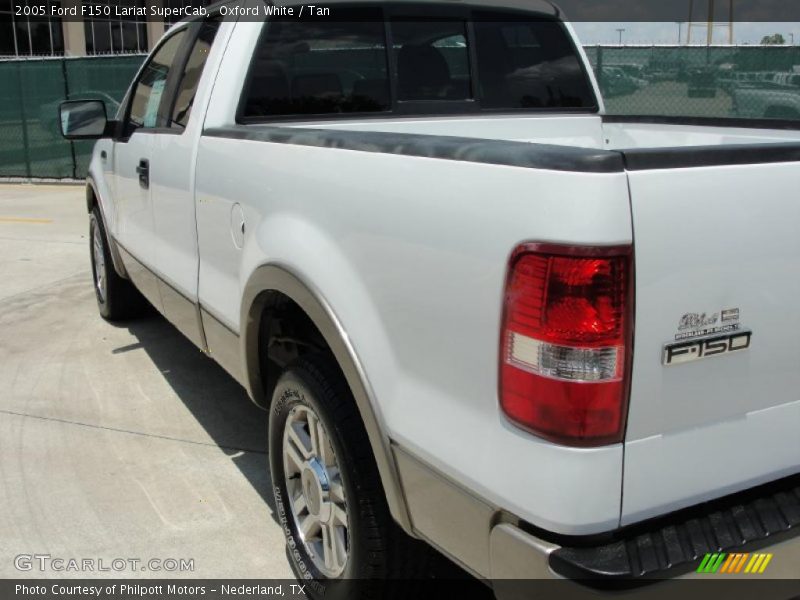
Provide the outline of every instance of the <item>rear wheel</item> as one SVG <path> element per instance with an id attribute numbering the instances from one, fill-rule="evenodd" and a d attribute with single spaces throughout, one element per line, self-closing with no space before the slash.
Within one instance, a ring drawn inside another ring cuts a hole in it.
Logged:
<path id="1" fill-rule="evenodd" d="M 313 597 L 358 599 L 392 597 L 407 593 L 409 582 L 424 575 L 430 553 L 426 545 L 407 536 L 391 518 L 369 441 L 346 382 L 334 361 L 328 355 L 316 355 L 296 361 L 279 379 L 272 398 L 269 431 L 269 456 L 277 514 L 287 540 L 289 560 L 298 579 L 315 580 L 306 591 Z M 396 580 L 388 586 L 386 579 Z"/>
<path id="2" fill-rule="evenodd" d="M 90 214 L 90 239 L 91 249 L 90 254 L 94 286 L 98 309 L 102 317 L 108 320 L 119 320 L 134 317 L 141 313 L 144 306 L 144 299 L 134 287 L 131 282 L 119 276 L 114 268 L 107 238 L 99 209 L 96 205 Z"/>

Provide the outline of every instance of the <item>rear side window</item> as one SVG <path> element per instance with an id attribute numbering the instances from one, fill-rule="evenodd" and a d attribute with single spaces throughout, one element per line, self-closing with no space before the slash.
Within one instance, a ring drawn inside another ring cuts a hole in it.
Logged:
<path id="1" fill-rule="evenodd" d="M 476 49 L 480 93 L 483 107 L 493 109 L 538 108 L 575 108 L 590 107 L 594 105 L 594 98 L 580 60 L 566 32 L 560 24 L 552 21 L 523 21 L 505 22 L 492 20 L 496 15 L 477 13 L 475 25 Z"/>
<path id="2" fill-rule="evenodd" d="M 486 111 L 596 109 L 596 101 L 580 57 L 562 23 L 522 13 L 475 11 L 443 5 L 418 18 L 400 3 L 381 8 L 336 8 L 336 20 L 319 21 L 279 19 L 267 23 L 253 59 L 239 114 L 245 121 L 268 117 L 392 112 L 402 114 L 472 113 Z"/>
<path id="3" fill-rule="evenodd" d="M 337 9 L 337 21 L 289 20 L 278 20 L 268 23 L 253 60 L 243 113 L 251 117 L 271 115 L 350 113 L 364 113 L 386 111 L 390 106 L 390 96 L 384 26 L 380 12 L 363 9 L 353 12 L 354 21 L 347 22 L 345 10 Z"/>

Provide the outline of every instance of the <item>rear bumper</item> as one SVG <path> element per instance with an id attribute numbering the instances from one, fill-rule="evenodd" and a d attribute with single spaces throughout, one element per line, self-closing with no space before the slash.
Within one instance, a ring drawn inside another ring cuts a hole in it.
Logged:
<path id="1" fill-rule="evenodd" d="M 590 585 L 607 587 L 635 585 L 696 572 L 706 554 L 748 553 L 770 547 L 780 554 L 791 555 L 791 574 L 780 575 L 800 577 L 800 478 L 795 476 L 620 530 L 604 539 L 591 540 L 576 538 L 548 542 L 535 534 L 533 528 L 505 523 L 495 526 L 490 535 L 491 579 L 538 579 L 556 577 L 580 580 Z M 738 573 L 744 573 L 750 560 L 741 560 L 742 566 Z M 725 560 L 721 558 L 717 570 L 721 570 Z"/>
<path id="2" fill-rule="evenodd" d="M 477 577 L 492 581 L 497 595 L 505 597 L 498 589 L 506 581 L 576 580 L 578 587 L 627 587 L 688 575 L 705 577 L 696 572 L 704 556 L 711 553 L 749 553 L 769 547 L 776 554 L 762 577 L 790 579 L 800 585 L 800 474 L 603 534 L 588 536 L 564 536 L 538 529 L 500 507 L 491 504 L 398 447 L 392 446 L 415 535 L 427 541 Z M 525 589 L 515 585 L 511 591 Z"/>

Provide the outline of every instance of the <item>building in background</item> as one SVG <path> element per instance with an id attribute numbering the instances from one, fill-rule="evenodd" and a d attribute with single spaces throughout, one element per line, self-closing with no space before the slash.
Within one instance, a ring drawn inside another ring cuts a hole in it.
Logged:
<path id="1" fill-rule="evenodd" d="M 189 5 L 196 7 L 210 5 L 209 0 L 124 0 L 43 0 L 48 6 L 56 5 L 65 9 L 83 5 L 84 13 L 99 15 L 92 18 L 71 20 L 55 18 L 14 15 L 14 4 L 25 3 L 25 0 L 0 0 L 0 58 L 44 57 L 49 56 L 75 56 L 146 53 L 154 46 L 171 22 L 151 20 L 133 16 L 113 16 L 126 11 L 117 9 L 151 6 L 157 6 L 176 9 Z M 38 0 L 27 0 L 31 6 L 43 4 Z"/>

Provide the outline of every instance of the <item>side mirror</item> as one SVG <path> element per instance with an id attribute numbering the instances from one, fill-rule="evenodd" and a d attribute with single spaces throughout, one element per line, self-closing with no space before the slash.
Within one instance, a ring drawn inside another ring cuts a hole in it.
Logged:
<path id="1" fill-rule="evenodd" d="M 98 139 L 106 136 L 109 122 L 107 118 L 105 104 L 99 100 L 75 100 L 62 102 L 59 107 L 59 119 L 62 136 L 68 140 Z"/>

